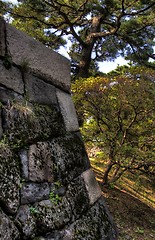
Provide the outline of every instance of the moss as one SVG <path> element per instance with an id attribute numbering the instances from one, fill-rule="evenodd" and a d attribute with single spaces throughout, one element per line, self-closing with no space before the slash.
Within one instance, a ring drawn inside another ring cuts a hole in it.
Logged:
<path id="1" fill-rule="evenodd" d="M 29 206 L 30 214 L 36 216 L 40 213 L 39 212 L 37 208 L 32 206 Z"/>
<path id="2" fill-rule="evenodd" d="M 4 107 L 3 106 L 3 104 L 0 100 L 0 108 Z"/>
<path id="3" fill-rule="evenodd" d="M 21 69 L 22 74 L 23 73 L 26 73 L 28 71 L 29 67 L 29 60 L 27 59 L 23 59 L 23 60 L 20 65 Z"/>
<path id="4" fill-rule="evenodd" d="M 94 222 L 92 217 L 90 216 L 83 216 L 82 218 L 75 222 L 72 226 L 71 230 L 75 240 L 84 240 L 82 239 L 89 240 L 101 240 L 103 236 L 101 233 L 101 232 L 97 223 Z"/>
<path id="5" fill-rule="evenodd" d="M 54 191 L 51 191 L 49 195 L 49 198 L 51 202 L 57 205 L 62 201 L 62 197 L 61 197 L 57 194 L 54 193 Z"/>
<path id="6" fill-rule="evenodd" d="M 65 133 L 62 117 L 56 107 L 52 106 L 41 105 L 35 104 L 31 104 L 26 101 L 22 102 L 11 102 L 9 106 L 4 106 L 2 113 L 5 124 L 4 127 L 4 133 L 7 137 L 11 145 L 11 147 L 18 150 L 19 149 L 26 145 L 26 146 L 35 142 L 40 141 L 47 140 L 56 136 L 61 135 Z"/>
<path id="7" fill-rule="evenodd" d="M 9 70 L 12 66 L 12 58 L 10 54 L 6 53 L 3 59 L 3 64 L 5 67 L 5 68 Z"/>
<path id="8" fill-rule="evenodd" d="M 75 178 L 81 174 L 90 167 L 90 164 L 85 150 L 84 145 L 80 138 L 75 134 L 68 134 L 68 135 L 60 137 L 53 139 L 50 143 L 53 161 L 54 163 L 54 171 L 55 181 L 60 180 L 64 186 L 65 185 L 66 185 Z"/>
<path id="9" fill-rule="evenodd" d="M 0 201 L 5 208 L 8 212 L 12 213 L 16 212 L 17 209 L 19 205 L 19 200 L 20 180 L 20 170 L 18 158 L 13 152 L 9 146 L 5 143 L 1 141 L 0 144 L 0 155 L 1 163 L 0 168 L 1 184 L 0 182 L 1 188 L 0 186 L 1 190 Z"/>

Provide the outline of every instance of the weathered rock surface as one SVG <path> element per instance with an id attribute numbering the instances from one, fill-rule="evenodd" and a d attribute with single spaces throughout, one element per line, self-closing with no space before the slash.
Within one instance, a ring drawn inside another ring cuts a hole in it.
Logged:
<path id="1" fill-rule="evenodd" d="M 58 101 L 62 112 L 62 116 L 63 115 L 66 128 L 66 130 L 71 132 L 72 131 L 77 131 L 79 130 L 79 126 L 76 113 L 75 108 L 72 101 L 71 100 L 71 96 L 68 94 L 60 90 L 57 90 L 57 95 Z"/>
<path id="2" fill-rule="evenodd" d="M 0 16 L 0 55 L 3 56 L 5 55 L 5 47 L 6 49 L 5 42 L 5 23 L 4 19 Z"/>
<path id="3" fill-rule="evenodd" d="M 49 187 L 48 183 L 39 183 L 41 184 L 35 183 L 25 183 L 27 184 L 23 184 L 21 191 L 21 204 L 25 204 L 34 203 L 38 201 L 40 201 L 44 199 L 48 199 L 49 197 L 50 190 Z"/>
<path id="4" fill-rule="evenodd" d="M 17 228 L 14 224 L 4 212 L 0 209 L 0 239 L 3 240 L 16 240 L 20 239 L 19 236 L 19 232 Z"/>
<path id="5" fill-rule="evenodd" d="M 59 180 L 63 184 L 67 184 L 82 173 L 84 171 L 90 168 L 90 163 L 87 156 L 83 143 L 79 135 L 75 133 L 73 134 L 69 134 L 64 137 L 54 138 L 50 143 L 51 152 L 53 161 L 55 167 L 54 168 L 55 178 Z"/>
<path id="6" fill-rule="evenodd" d="M 57 105 L 56 90 L 56 88 L 50 84 L 44 82 L 44 81 L 37 77 L 26 73 L 25 75 L 24 73 L 25 81 L 25 88 L 27 96 L 29 100 L 30 101 L 35 103 L 42 104 L 50 105 L 52 104 Z"/>
<path id="7" fill-rule="evenodd" d="M 50 199 L 52 200 L 46 200 L 42 201 L 35 205 L 35 207 L 38 211 L 39 213 L 37 216 L 36 221 L 39 232 L 51 232 L 55 230 L 56 229 L 60 229 L 64 227 L 70 221 L 72 217 L 72 210 L 70 205 L 66 197 L 62 198 L 60 201 L 56 202 L 55 203 L 54 197 Z"/>
<path id="8" fill-rule="evenodd" d="M 29 174 L 29 166 L 28 162 L 29 164 L 28 159 L 28 150 L 23 150 L 23 149 L 19 151 L 19 155 L 21 162 L 21 177 L 25 180 L 23 181 L 28 180 Z"/>
<path id="9" fill-rule="evenodd" d="M 37 228 L 36 227 L 35 214 L 36 216 L 37 212 L 36 209 L 32 206 L 25 205 L 21 205 L 18 211 L 17 215 L 15 219 L 15 223 L 22 235 L 21 240 L 23 239 L 27 239 L 35 237 Z"/>
<path id="10" fill-rule="evenodd" d="M 15 145 L 16 143 L 16 147 L 21 147 L 39 139 L 48 139 L 57 136 L 61 135 L 65 132 L 62 117 L 58 109 L 52 106 L 42 105 L 33 105 L 27 102 L 18 102 L 16 103 L 12 103 L 11 105 L 7 105 L 4 109 L 3 107 L 2 116 L 4 120 L 5 118 L 4 127 L 3 125 L 4 134 L 7 135 L 10 140 Z"/>
<path id="11" fill-rule="evenodd" d="M 1 190 L 0 197 L 0 204 L 3 205 L 4 208 L 6 212 L 12 214 L 16 213 L 20 203 L 19 201 L 20 179 L 20 175 L 19 162 L 17 158 L 13 153 L 7 144 L 6 144 L 2 142 L 0 144 L 0 162 L 1 160 L 0 167 L 0 192 Z"/>
<path id="12" fill-rule="evenodd" d="M 18 93 L 23 94 L 24 92 L 24 88 L 23 84 L 22 75 L 18 68 L 13 67 L 13 65 L 10 69 L 6 69 L 1 59 L 0 61 L 0 66 L 1 80 L 1 84 L 9 88 L 10 89 L 11 89 Z M 13 84 L 10 87 L 10 80 Z"/>
<path id="13" fill-rule="evenodd" d="M 15 99 L 19 101 L 19 102 L 23 100 L 23 96 L 19 94 L 18 93 L 6 88 L 7 87 L 4 87 L 0 86 L 0 101 L 1 103 L 6 105 L 7 104 L 9 103 L 7 102 L 14 101 Z"/>
<path id="14" fill-rule="evenodd" d="M 110 222 L 109 224 L 109 217 L 106 212 L 105 214 L 105 209 L 104 200 L 101 198 L 90 210 L 87 214 L 83 215 L 80 219 L 74 222 L 69 228 L 65 229 L 64 233 L 63 240 L 73 240 L 71 239 L 78 240 L 104 240 L 102 239 L 109 240 L 113 240 L 117 239 L 116 232 L 115 234 L 114 227 Z"/>
<path id="15" fill-rule="evenodd" d="M 41 43 L 36 41 L 32 38 L 28 36 L 24 33 L 7 24 L 6 25 L 6 34 L 8 46 L 8 50 L 10 54 L 12 57 L 12 61 L 16 64 L 21 66 L 26 65 L 38 76 L 42 76 L 47 81 L 54 84 L 54 85 L 59 86 L 69 91 L 70 89 L 70 64 L 69 60 L 57 53 L 53 51 L 51 51 Z"/>
<path id="16" fill-rule="evenodd" d="M 28 159 L 29 173 L 29 177 L 28 177 L 30 181 L 39 182 L 47 181 L 49 182 L 53 182 L 54 177 L 53 174 L 53 167 L 54 169 L 53 162 L 51 152 L 48 142 L 38 142 L 37 144 L 33 145 L 30 146 L 28 153 Z"/>
<path id="17" fill-rule="evenodd" d="M 95 175 L 92 169 L 90 169 L 82 173 L 82 176 L 84 180 L 87 191 L 89 196 L 90 202 L 91 205 L 99 199 L 102 194 L 101 190 L 95 178 Z"/>
<path id="18" fill-rule="evenodd" d="M 88 194 L 86 190 L 85 184 L 82 177 L 78 177 L 73 181 L 72 182 L 68 187 L 68 189 L 66 193 L 66 197 L 67 197 L 69 202 L 72 209 L 72 211 L 73 217 L 72 215 L 73 220 L 80 218 L 81 215 L 88 211 L 89 205 L 89 198 Z"/>

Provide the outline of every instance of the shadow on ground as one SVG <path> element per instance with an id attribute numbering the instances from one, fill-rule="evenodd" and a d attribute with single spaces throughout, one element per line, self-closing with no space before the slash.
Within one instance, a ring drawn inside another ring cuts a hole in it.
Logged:
<path id="1" fill-rule="evenodd" d="M 120 240 L 151 240 L 155 239 L 155 209 L 149 206 L 144 202 L 140 201 L 140 200 L 123 189 L 121 189 L 116 186 L 115 187 L 110 189 L 105 187 L 100 184 L 102 179 L 103 173 L 96 169 L 94 169 L 96 176 L 97 180 L 98 180 L 100 185 L 107 204 L 116 224 L 118 229 L 119 237 Z"/>

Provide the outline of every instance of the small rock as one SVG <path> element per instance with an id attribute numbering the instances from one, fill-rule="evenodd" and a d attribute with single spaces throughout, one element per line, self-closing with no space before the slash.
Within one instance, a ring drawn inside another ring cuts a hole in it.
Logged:
<path id="1" fill-rule="evenodd" d="M 26 235 L 26 239 L 29 237 L 34 237 L 35 235 L 36 230 L 35 213 L 34 215 L 32 211 L 31 213 L 31 209 L 30 207 L 26 205 L 21 205 L 19 209 L 15 220 L 15 223 L 18 227 L 22 233 L 25 238 Z"/>
<path id="2" fill-rule="evenodd" d="M 54 191 L 54 193 L 58 195 L 59 196 L 64 196 L 66 192 L 66 187 L 63 186 L 59 188 Z"/>
<path id="3" fill-rule="evenodd" d="M 24 184 L 21 190 L 21 203 L 24 204 L 32 203 L 46 199 L 48 199 L 49 195 L 50 192 L 48 183 L 27 183 L 25 184 Z"/>
<path id="4" fill-rule="evenodd" d="M 21 160 L 22 172 L 22 176 L 26 181 L 28 178 L 28 155 L 27 150 L 21 150 L 19 154 Z"/>
<path id="5" fill-rule="evenodd" d="M 132 240 L 132 237 L 129 235 L 125 235 L 124 238 L 126 240 Z"/>

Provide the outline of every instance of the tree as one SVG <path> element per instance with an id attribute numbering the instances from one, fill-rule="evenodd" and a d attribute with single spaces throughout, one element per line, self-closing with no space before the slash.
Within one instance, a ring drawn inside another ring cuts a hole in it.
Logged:
<path id="1" fill-rule="evenodd" d="M 155 14 L 155 4 L 154 0 L 77 0 L 26 0 L 19 0 L 19 5 L 15 6 L 8 4 L 4 4 L 3 8 L 3 12 L 9 12 L 14 19 L 12 23 L 18 28 L 27 32 L 34 37 L 51 47 L 58 48 L 61 44 L 65 44 L 63 37 L 67 37 L 72 43 L 69 54 L 72 60 L 72 66 L 76 76 L 88 77 L 90 68 L 92 61 L 97 62 L 107 60 L 113 60 L 121 55 L 125 57 L 141 64 L 152 65 L 148 61 L 150 58 L 155 59 L 153 51 L 155 26 L 154 24 Z"/>
<path id="2" fill-rule="evenodd" d="M 84 120 L 82 131 L 85 142 L 92 146 L 98 146 L 102 152 L 103 159 L 107 164 L 104 174 L 103 183 L 114 182 L 120 178 L 125 171 L 138 171 L 154 176 L 155 174 L 155 123 L 155 71 L 144 68 L 137 68 L 127 68 L 122 75 L 113 76 L 108 78 L 102 77 L 82 79 L 75 82 L 72 86 L 75 105 L 79 114 L 83 114 Z"/>

